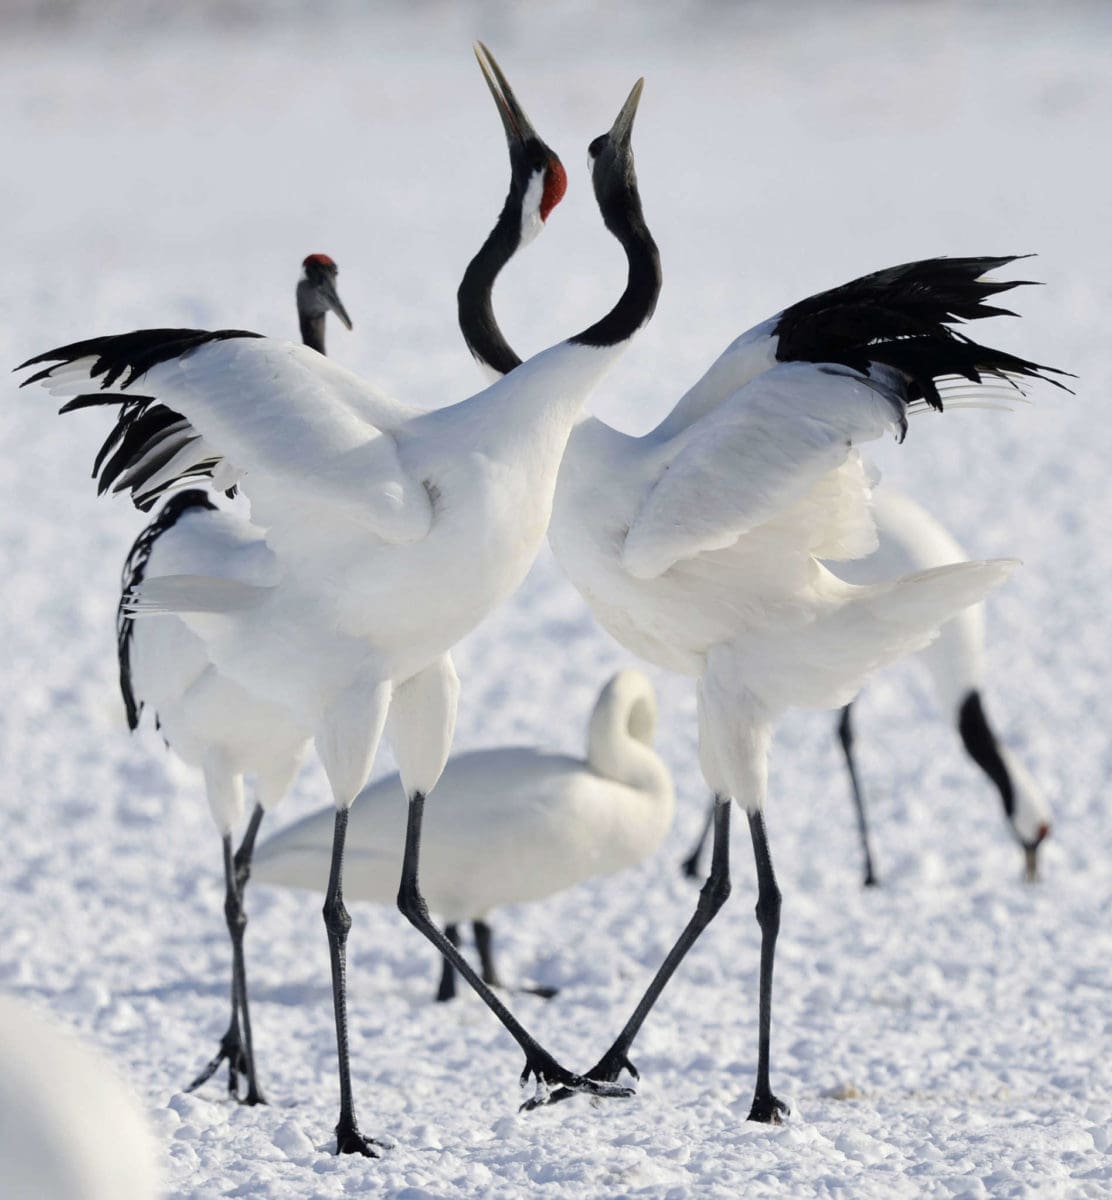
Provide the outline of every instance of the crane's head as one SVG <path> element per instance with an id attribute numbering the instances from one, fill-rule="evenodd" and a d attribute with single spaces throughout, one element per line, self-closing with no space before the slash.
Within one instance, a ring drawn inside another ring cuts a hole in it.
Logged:
<path id="1" fill-rule="evenodd" d="M 588 151 L 588 161 L 598 205 L 608 227 L 613 229 L 613 220 L 621 214 L 640 213 L 640 202 L 636 178 L 631 140 L 633 124 L 644 85 L 643 77 L 636 82 L 610 130 L 591 141 Z"/>
<path id="2" fill-rule="evenodd" d="M 538 235 L 551 212 L 564 196 L 567 185 L 566 172 L 559 158 L 537 134 L 494 58 L 481 42 L 476 42 L 474 49 L 479 65 L 499 112 L 507 140 L 511 166 L 511 182 L 506 208 L 518 210 L 521 248 Z"/>
<path id="3" fill-rule="evenodd" d="M 317 253 L 306 257 L 302 262 L 303 271 L 297 287 L 297 301 L 299 314 L 303 320 L 320 320 L 331 310 L 349 330 L 353 327 L 351 320 L 337 293 L 335 283 L 338 271 L 337 264 L 328 255 Z"/>

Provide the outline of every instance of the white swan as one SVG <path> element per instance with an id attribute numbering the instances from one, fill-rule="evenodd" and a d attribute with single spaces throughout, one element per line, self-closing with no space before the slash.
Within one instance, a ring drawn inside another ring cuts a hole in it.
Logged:
<path id="1" fill-rule="evenodd" d="M 159 1158 L 149 1124 L 137 1101 L 117 1075 L 109 1061 L 11 995 L 0 995 L 0 1193 L 8 1200 L 153 1200 L 161 1194 Z"/>
<path id="2" fill-rule="evenodd" d="M 451 758 L 427 804 L 422 836 L 422 887 L 430 909 L 446 919 L 451 937 L 460 922 L 474 921 L 485 982 L 498 985 L 487 915 L 505 905 L 539 900 L 583 881 L 631 867 L 656 851 L 673 822 L 674 794 L 670 772 L 652 748 L 656 725 L 656 703 L 650 682 L 638 671 L 625 669 L 603 687 L 589 719 L 586 760 L 521 746 L 473 751 Z M 405 819 L 398 798 L 399 779 L 395 774 L 363 789 L 347 828 L 345 899 L 394 905 L 405 840 Z M 252 876 L 260 883 L 324 891 L 329 869 L 334 812 L 327 809 L 315 812 L 266 840 L 256 850 Z M 454 992 L 454 968 L 445 960 L 438 998 L 446 999 Z"/>

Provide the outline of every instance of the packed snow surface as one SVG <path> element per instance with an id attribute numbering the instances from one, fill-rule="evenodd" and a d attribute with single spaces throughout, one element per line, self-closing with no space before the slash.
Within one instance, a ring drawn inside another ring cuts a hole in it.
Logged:
<path id="1" fill-rule="evenodd" d="M 198 777 L 168 757 L 151 725 L 129 738 L 116 685 L 113 624 L 120 564 L 143 519 L 125 500 L 97 500 L 88 474 L 106 422 L 94 413 L 58 419 L 45 392 L 8 390 L 0 427 L 1 713 L 0 986 L 57 1015 L 108 1055 L 141 1096 L 162 1147 L 168 1194 L 177 1197 L 723 1196 L 1106 1196 L 1112 1188 L 1112 815 L 1108 812 L 1112 420 L 1112 240 L 1109 236 L 1112 12 L 1095 5 L 635 5 L 429 4 L 312 17 L 291 2 L 266 18 L 245 2 L 230 27 L 154 5 L 111 3 L 41 27 L 18 5 L 0 42 L 1 364 L 76 338 L 146 326 L 246 327 L 295 339 L 293 284 L 305 253 L 332 254 L 355 332 L 330 331 L 330 353 L 397 394 L 429 406 L 463 398 L 481 385 L 454 326 L 454 286 L 500 207 L 507 171 L 501 128 L 468 46 L 475 36 L 491 45 L 538 129 L 566 161 L 572 186 L 542 239 L 511 267 L 495 298 L 511 343 L 527 354 L 591 323 L 622 288 L 622 256 L 597 219 L 583 162 L 638 75 L 648 78 L 634 139 L 646 214 L 661 246 L 666 284 L 657 316 L 591 403 L 595 412 L 632 432 L 649 428 L 735 334 L 794 300 L 876 267 L 935 254 L 1039 253 L 1011 271 L 1046 283 L 1007 296 L 1024 320 L 1000 319 L 976 331 L 992 343 L 1079 374 L 1076 397 L 1041 388 L 1015 414 L 959 411 L 914 419 L 905 445 L 880 448 L 882 471 L 942 519 L 975 556 L 1020 556 L 1026 565 L 989 603 L 987 707 L 1015 753 L 1046 787 L 1056 815 L 1038 886 L 1026 886 L 996 798 L 934 707 L 922 668 L 904 664 L 874 681 L 858 707 L 859 756 L 871 799 L 882 888 L 863 891 L 850 802 L 829 714 L 792 714 L 777 737 L 766 816 L 784 898 L 774 997 L 772 1084 L 794 1111 L 780 1129 L 746 1123 L 755 1072 L 758 946 L 751 849 L 737 821 L 734 896 L 683 966 L 633 1049 L 642 1077 L 636 1098 L 518 1114 L 520 1053 L 476 999 L 433 1005 L 434 951 L 392 911 L 356 906 L 350 943 L 353 1062 L 363 1129 L 395 1146 L 374 1162 L 331 1155 L 338 1092 L 325 937 L 317 898 L 252 887 L 246 951 L 265 1108 L 235 1107 L 215 1081 L 197 1095 L 180 1090 L 214 1049 L 227 1019 L 228 957 L 219 848 Z M 658 673 L 661 751 L 676 775 L 679 817 L 664 850 L 639 869 L 494 918 L 507 974 L 561 987 L 557 1000 L 511 997 L 524 1022 L 571 1067 L 585 1070 L 609 1043 L 696 900 L 676 868 L 704 815 L 690 683 Z M 519 593 L 458 648 L 463 697 L 456 748 L 535 743 L 576 754 L 597 687 L 629 658 L 604 636 L 546 551 Z M 324 778 L 311 763 L 276 823 L 327 801 Z"/>

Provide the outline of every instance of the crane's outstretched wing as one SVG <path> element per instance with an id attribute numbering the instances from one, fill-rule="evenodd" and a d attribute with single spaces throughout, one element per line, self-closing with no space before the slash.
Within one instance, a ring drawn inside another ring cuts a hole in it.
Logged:
<path id="1" fill-rule="evenodd" d="M 905 424 L 904 402 L 889 376 L 876 380 L 841 366 L 785 363 L 764 373 L 675 439 L 676 451 L 645 496 L 626 537 L 621 560 L 630 574 L 644 579 L 660 575 L 678 561 L 702 552 L 724 549 L 806 496 L 824 477 L 845 464 L 856 444 L 879 437 L 887 430 L 902 434 Z M 859 471 L 848 485 L 859 490 L 868 486 Z M 840 507 L 832 495 L 832 513 Z"/>
<path id="2" fill-rule="evenodd" d="M 102 489 L 131 490 L 135 503 L 146 510 L 169 486 L 207 476 L 221 489 L 242 482 L 252 502 L 253 517 L 266 529 L 296 520 L 300 504 L 311 500 L 317 517 L 322 505 L 389 542 L 419 540 L 429 529 L 432 512 L 427 489 L 403 470 L 391 432 L 411 413 L 348 371 L 310 349 L 241 331 L 148 330 L 79 342 L 38 355 L 22 366 L 46 365 L 23 383 L 41 382 L 55 394 L 73 397 L 62 411 L 102 404 L 119 406 L 118 423 L 96 459 Z"/>
<path id="3" fill-rule="evenodd" d="M 1068 374 L 998 351 L 987 364 L 978 346 L 954 328 L 966 322 L 1015 313 L 987 301 L 1015 287 L 1031 286 L 1031 281 L 994 279 L 988 274 L 1024 256 L 940 257 L 915 261 L 877 271 L 806 298 L 740 335 L 680 400 L 662 427 L 670 436 L 689 426 L 774 364 L 789 362 L 839 363 L 865 372 L 871 363 L 883 363 L 916 378 L 923 399 L 933 407 L 943 406 L 934 375 L 926 370 L 941 343 L 949 343 L 950 375 L 978 384 L 984 374 L 1013 383 L 1025 377 L 1064 386 L 1046 376 Z"/>

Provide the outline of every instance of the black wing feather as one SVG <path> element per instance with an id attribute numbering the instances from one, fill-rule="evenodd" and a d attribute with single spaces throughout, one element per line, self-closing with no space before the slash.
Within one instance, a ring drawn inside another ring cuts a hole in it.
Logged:
<path id="1" fill-rule="evenodd" d="M 48 381 L 56 369 L 92 357 L 89 379 L 100 381 L 100 391 L 81 394 L 67 401 L 59 411 L 65 413 L 100 405 L 118 407 L 116 422 L 95 456 L 93 471 L 101 494 L 114 486 L 122 475 L 142 463 L 126 483 L 136 506 L 146 512 L 162 494 L 189 479 L 211 477 L 220 460 L 216 457 L 190 465 L 175 478 L 151 490 L 143 486 L 180 449 L 199 436 L 180 413 L 158 402 L 155 397 L 123 393 L 153 367 L 186 355 L 208 343 L 238 338 L 260 338 L 259 334 L 241 330 L 210 331 L 166 328 L 135 331 L 127 334 L 86 339 L 36 355 L 15 369 L 42 366 L 20 386 Z M 181 431 L 170 436 L 168 430 L 180 422 Z"/>
<path id="2" fill-rule="evenodd" d="M 811 297 L 783 310 L 774 329 L 778 361 L 836 362 L 868 374 L 871 364 L 885 364 L 908 377 L 906 403 L 923 398 L 934 408 L 943 407 L 935 380 L 953 374 L 979 383 L 983 375 L 996 376 L 1014 384 L 1017 377 L 1037 378 L 1069 391 L 1063 384 L 1047 375 L 1069 376 L 1065 373 L 980 344 L 952 329 L 952 325 L 1013 312 L 985 302 L 988 298 L 1018 286 L 1031 286 L 1034 281 L 987 279 L 984 274 L 1026 256 L 933 258 L 886 268 Z"/>

